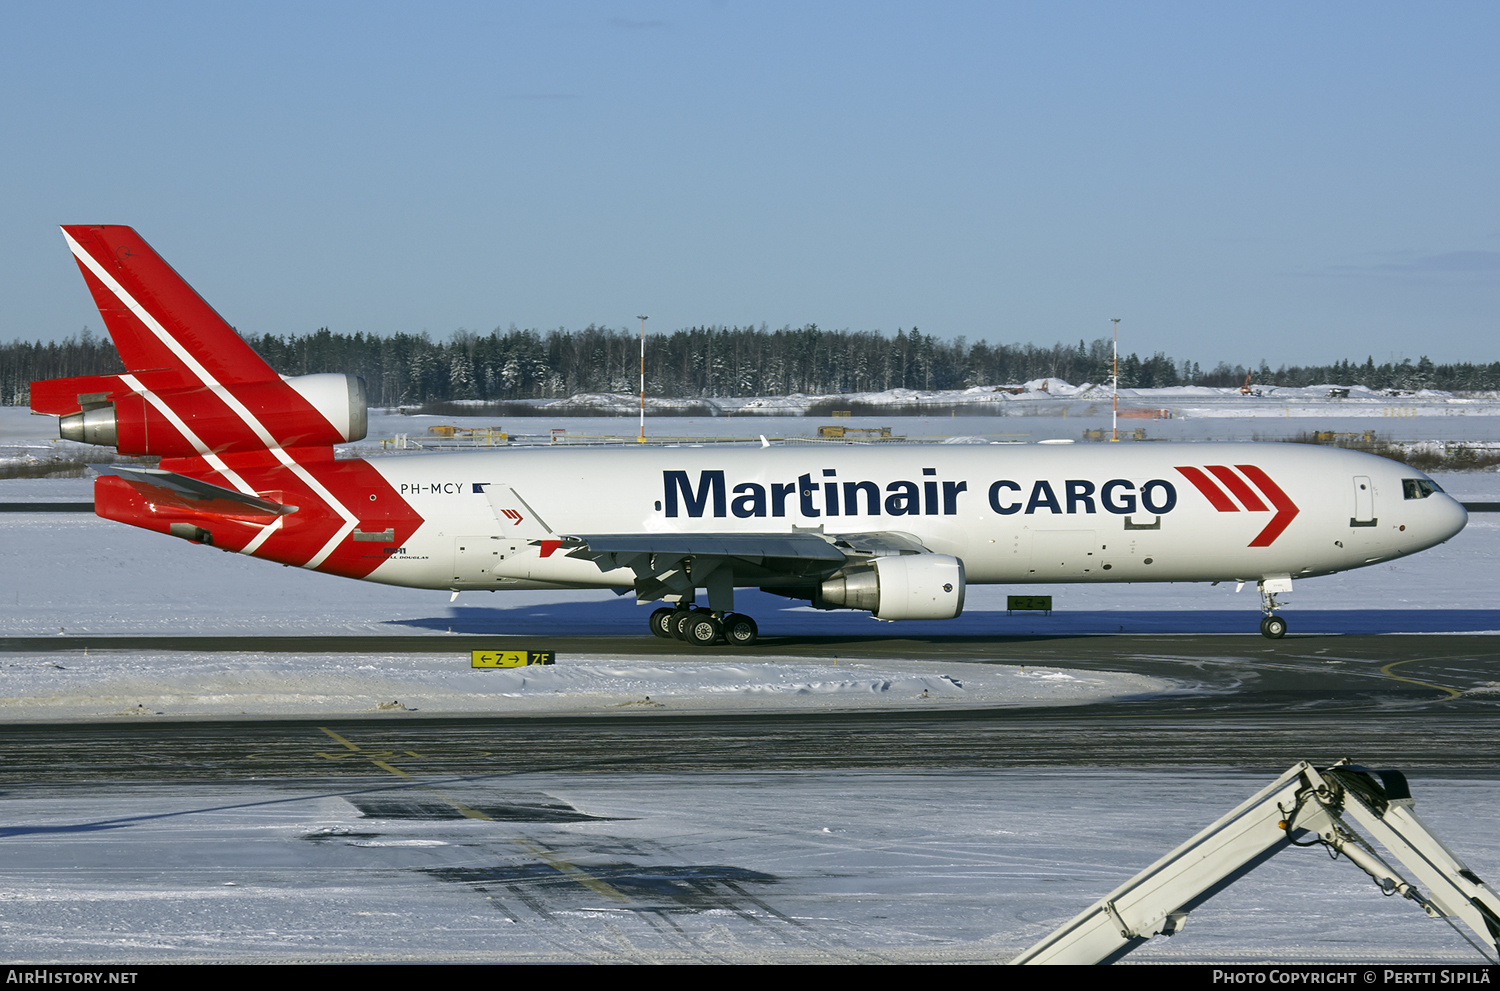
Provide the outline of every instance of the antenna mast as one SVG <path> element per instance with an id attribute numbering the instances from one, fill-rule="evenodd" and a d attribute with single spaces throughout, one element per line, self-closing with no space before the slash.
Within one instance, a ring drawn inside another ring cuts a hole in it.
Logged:
<path id="1" fill-rule="evenodd" d="M 643 315 L 637 317 L 641 322 L 640 349 L 640 430 L 638 442 L 644 444 L 646 440 L 644 430 L 644 341 L 645 321 L 649 318 Z"/>
<path id="2" fill-rule="evenodd" d="M 1111 318 L 1114 328 L 1112 391 L 1112 442 L 1118 442 L 1118 325 L 1121 318 Z"/>

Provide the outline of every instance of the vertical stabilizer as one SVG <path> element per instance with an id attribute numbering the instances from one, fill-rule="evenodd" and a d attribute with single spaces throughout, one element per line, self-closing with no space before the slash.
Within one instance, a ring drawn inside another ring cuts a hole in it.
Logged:
<path id="1" fill-rule="evenodd" d="M 277 375 L 202 298 L 130 226 L 72 225 L 61 228 L 128 372 L 150 374 L 155 388 L 273 381 Z"/>
<path id="2" fill-rule="evenodd" d="M 216 456 L 273 453 L 273 462 L 290 460 L 273 452 L 301 448 L 303 459 L 332 459 L 331 445 L 363 438 L 367 424 L 363 383 L 355 375 L 319 374 L 283 379 L 131 228 L 122 226 L 76 225 L 61 228 L 128 372 L 117 376 L 84 376 L 33 383 L 33 409 L 61 416 L 60 433 L 67 439 L 115 447 L 122 454 L 208 460 L 207 466 L 219 471 Z"/>

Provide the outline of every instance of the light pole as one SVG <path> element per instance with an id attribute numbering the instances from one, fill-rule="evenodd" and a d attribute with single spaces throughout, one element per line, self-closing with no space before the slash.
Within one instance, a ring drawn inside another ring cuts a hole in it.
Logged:
<path id="1" fill-rule="evenodd" d="M 644 384 L 645 380 L 644 371 L 644 343 L 645 321 L 649 318 L 643 315 L 637 317 L 641 322 L 640 349 L 640 430 L 638 442 L 644 444 L 646 440 L 644 430 Z"/>
<path id="2" fill-rule="evenodd" d="M 1118 442 L 1118 325 L 1121 318 L 1111 318 L 1114 326 L 1112 389 L 1112 442 Z"/>

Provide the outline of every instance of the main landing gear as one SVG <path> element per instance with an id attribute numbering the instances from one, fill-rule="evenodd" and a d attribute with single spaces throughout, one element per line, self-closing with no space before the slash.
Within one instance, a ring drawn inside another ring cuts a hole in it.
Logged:
<path id="1" fill-rule="evenodd" d="M 1285 620 L 1274 613 L 1278 607 L 1277 594 L 1291 594 L 1291 578 L 1280 579 L 1263 579 L 1258 584 L 1261 600 L 1261 608 L 1264 615 L 1260 625 L 1260 633 L 1269 639 L 1280 639 L 1285 636 L 1288 628 Z"/>
<path id="2" fill-rule="evenodd" d="M 664 607 L 653 611 L 648 622 L 651 632 L 658 637 L 679 639 L 705 648 L 721 640 L 732 646 L 751 646 L 758 638 L 758 627 L 752 617 L 737 613 L 716 613 L 709 609 L 688 607 Z"/>

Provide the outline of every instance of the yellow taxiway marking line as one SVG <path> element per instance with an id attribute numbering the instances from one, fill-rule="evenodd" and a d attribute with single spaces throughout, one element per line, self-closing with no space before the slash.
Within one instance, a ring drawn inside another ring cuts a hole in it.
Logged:
<path id="1" fill-rule="evenodd" d="M 601 896 L 617 901 L 629 901 L 629 897 L 618 889 L 599 878 L 595 877 L 576 865 L 559 857 L 525 837 L 520 837 L 516 841 L 524 850 L 566 875 L 576 882 Z"/>
<path id="2" fill-rule="evenodd" d="M 383 758 L 394 754 L 387 752 L 377 754 L 364 752 L 358 745 L 325 727 L 319 729 L 351 752 L 344 754 L 333 754 L 319 753 L 326 759 L 336 760 L 351 756 L 358 755 L 368 760 L 374 765 L 394 775 L 410 781 L 418 780 L 409 773 L 393 765 Z M 458 801 L 427 785 L 422 785 L 423 789 L 438 797 L 468 818 L 493 821 L 489 816 Z M 407 751 L 406 753 L 416 756 L 415 752 Z"/>
<path id="3" fill-rule="evenodd" d="M 1463 694 L 1461 690 L 1419 681 L 1394 674 L 1393 669 L 1400 665 L 1427 661 L 1440 660 L 1444 658 L 1413 658 L 1404 660 L 1392 662 L 1381 667 L 1380 671 L 1393 680 L 1403 682 L 1417 686 L 1434 690 L 1444 693 L 1451 699 L 1459 698 Z"/>
<path id="4" fill-rule="evenodd" d="M 588 889 L 603 897 L 618 901 L 629 901 L 629 897 L 608 883 L 587 873 L 584 869 L 554 854 L 527 838 L 521 837 L 515 841 L 529 853 Z M 356 744 L 326 727 L 318 727 L 321 731 L 344 747 L 349 753 L 338 754 L 318 753 L 326 759 L 336 760 L 355 755 L 363 757 L 381 769 L 409 781 L 418 780 L 410 774 L 381 758 L 392 754 L 367 754 Z M 440 798 L 467 818 L 489 821 L 493 818 L 458 801 L 427 785 L 421 785 L 423 789 Z M 405 752 L 417 756 L 413 751 Z"/>

